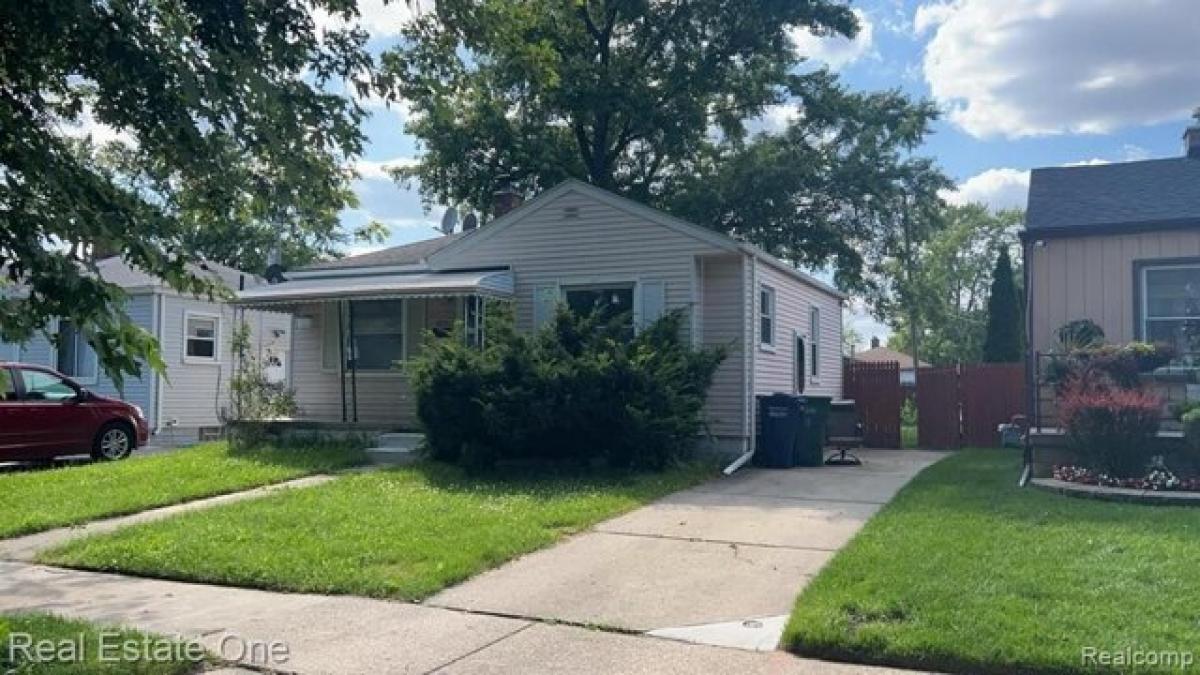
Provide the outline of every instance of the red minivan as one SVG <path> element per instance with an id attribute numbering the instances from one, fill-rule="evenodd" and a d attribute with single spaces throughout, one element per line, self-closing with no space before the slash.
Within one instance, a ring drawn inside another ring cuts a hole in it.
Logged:
<path id="1" fill-rule="evenodd" d="M 148 442 L 149 428 L 143 412 L 138 406 L 95 394 L 54 370 L 36 365 L 0 362 L 0 461 L 28 461 L 47 460 L 66 455 L 89 454 L 97 460 L 119 460 L 129 456 L 133 449 Z"/>

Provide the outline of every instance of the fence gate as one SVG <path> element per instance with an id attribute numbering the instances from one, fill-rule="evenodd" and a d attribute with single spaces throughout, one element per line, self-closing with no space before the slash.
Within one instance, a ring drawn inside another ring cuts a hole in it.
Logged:
<path id="1" fill-rule="evenodd" d="M 999 444 L 997 425 L 1011 421 L 1014 415 L 1025 413 L 1025 373 L 1023 363 L 1006 364 L 978 364 L 944 368 L 920 368 L 917 376 L 918 444 L 926 448 L 949 449 L 966 446 L 991 447 Z"/>
<path id="2" fill-rule="evenodd" d="M 844 374 L 844 396 L 856 401 L 856 408 L 864 426 L 864 440 L 867 447 L 888 448 L 899 448 L 901 444 L 901 413 L 902 395 L 899 377 L 899 364 L 894 362 L 882 363 L 863 363 L 847 361 Z"/>
<path id="3" fill-rule="evenodd" d="M 959 374 L 957 366 L 946 368 L 920 368 L 917 373 L 917 383 L 918 445 L 923 448 L 944 449 L 960 447 L 961 440 L 960 425 L 960 404 Z"/>
<path id="4" fill-rule="evenodd" d="M 989 447 L 997 445 L 998 425 L 1009 422 L 1015 414 L 1025 414 L 1025 369 L 1022 363 L 1008 364 L 982 364 L 962 366 L 961 382 L 963 442 L 968 446 Z"/>

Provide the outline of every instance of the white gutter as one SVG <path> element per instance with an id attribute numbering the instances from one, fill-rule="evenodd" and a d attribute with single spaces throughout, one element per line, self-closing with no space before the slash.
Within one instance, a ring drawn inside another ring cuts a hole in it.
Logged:
<path id="1" fill-rule="evenodd" d="M 756 450 L 754 439 L 754 356 L 755 319 L 758 300 L 757 267 L 756 257 L 751 253 L 743 258 L 749 265 L 750 288 L 748 294 L 743 294 L 743 298 L 749 300 L 746 306 L 748 311 L 743 314 L 744 349 L 743 364 L 746 375 L 745 397 L 743 427 L 744 437 L 743 442 L 744 452 L 723 470 L 724 475 L 731 475 L 751 460 Z M 746 274 L 742 273 L 742 280 L 746 280 Z"/>

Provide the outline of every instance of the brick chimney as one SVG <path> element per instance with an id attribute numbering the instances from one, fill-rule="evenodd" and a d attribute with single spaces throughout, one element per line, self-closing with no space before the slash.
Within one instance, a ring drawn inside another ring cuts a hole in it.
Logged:
<path id="1" fill-rule="evenodd" d="M 878 349 L 881 345 L 880 339 L 876 336 L 871 338 L 871 349 Z"/>
<path id="2" fill-rule="evenodd" d="M 1184 133 L 1183 137 L 1185 150 L 1185 154 L 1187 158 L 1200 160 L 1200 123 L 1187 128 Z"/>
<path id="3" fill-rule="evenodd" d="M 492 208 L 494 218 L 498 218 L 511 211 L 521 205 L 523 199 L 520 193 L 518 192 L 509 178 L 503 177 L 500 182 L 500 187 L 493 193 Z"/>

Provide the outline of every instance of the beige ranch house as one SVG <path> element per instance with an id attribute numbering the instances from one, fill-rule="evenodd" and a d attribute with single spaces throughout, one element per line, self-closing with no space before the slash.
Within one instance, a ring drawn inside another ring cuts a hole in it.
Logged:
<path id="1" fill-rule="evenodd" d="M 1035 469 L 1044 473 L 1056 457 L 1041 450 L 1061 445 L 1062 435 L 1057 415 L 1054 387 L 1043 378 L 1048 364 L 1059 350 L 1056 332 L 1066 323 L 1087 318 L 1102 327 L 1108 343 L 1123 344 L 1134 340 L 1172 345 L 1178 355 L 1174 362 L 1149 374 L 1149 383 L 1165 400 L 1160 438 L 1179 437 L 1178 425 L 1169 412 L 1169 405 L 1200 398 L 1200 126 L 1193 126 L 1184 133 L 1184 153 L 1180 157 L 1103 165 L 1044 168 L 1032 171 L 1023 241 L 1026 266 L 1028 341 L 1027 371 L 1032 444 L 1038 452 Z"/>
<path id="2" fill-rule="evenodd" d="M 415 426 L 415 402 L 403 364 L 418 354 L 425 330 L 446 331 L 462 320 L 471 336 L 480 336 L 485 309 L 493 301 L 512 302 L 518 329 L 530 330 L 549 320 L 559 304 L 582 309 L 601 304 L 628 314 L 636 329 L 679 307 L 688 313 L 687 338 L 695 345 L 726 345 L 730 350 L 710 392 L 706 414 L 713 439 L 723 451 L 744 452 L 753 445 L 755 394 L 798 392 L 839 397 L 842 392 L 842 292 L 753 247 L 582 182 L 568 180 L 478 228 L 430 240 L 314 265 L 285 274 L 287 281 L 239 293 L 238 305 L 292 314 L 290 377 L 304 419 L 406 430 Z"/>

